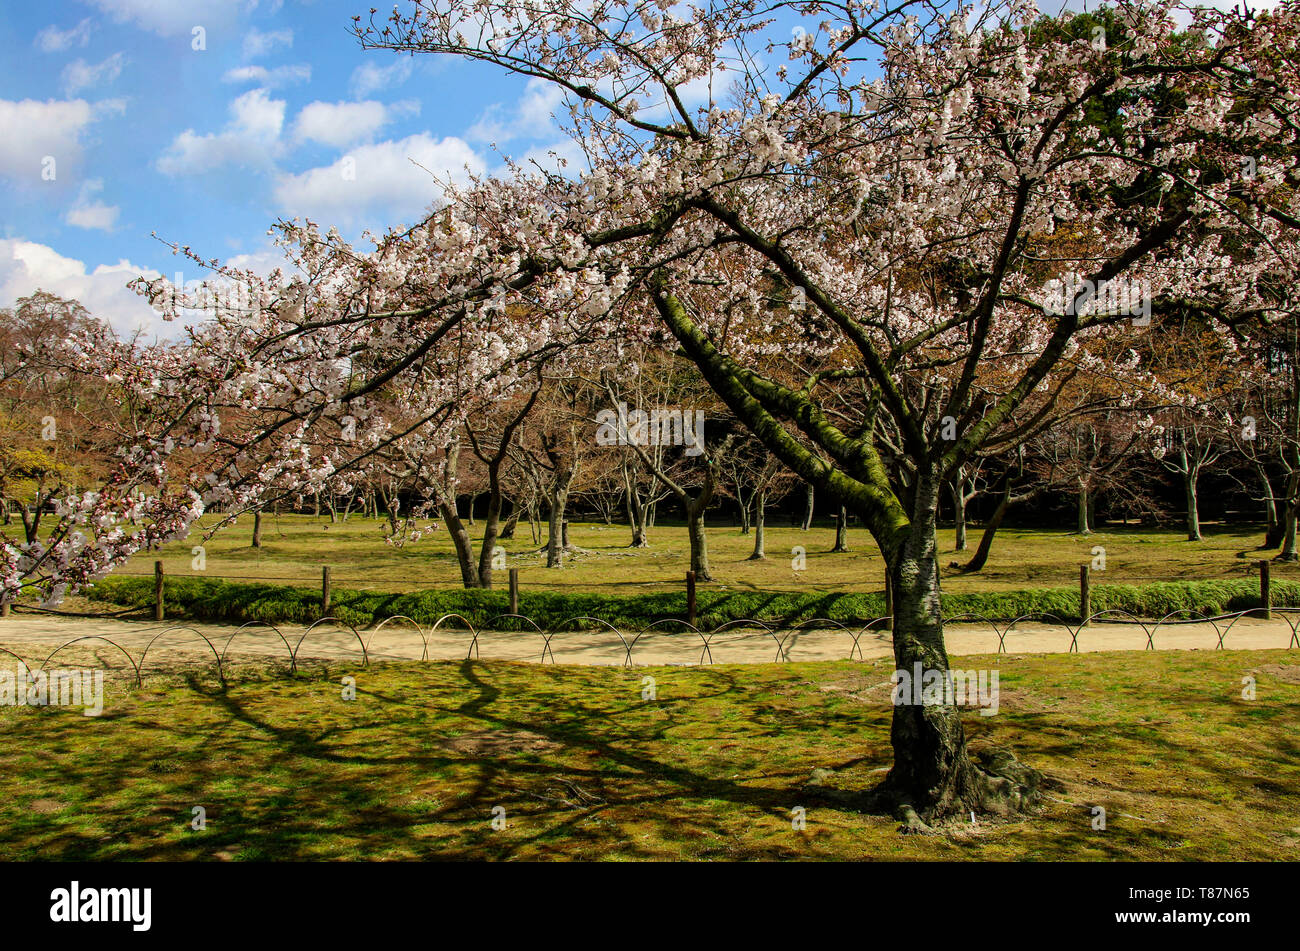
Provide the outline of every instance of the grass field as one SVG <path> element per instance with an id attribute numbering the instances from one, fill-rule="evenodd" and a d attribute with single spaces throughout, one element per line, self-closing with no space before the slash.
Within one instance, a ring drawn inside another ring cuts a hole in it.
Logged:
<path id="1" fill-rule="evenodd" d="M 936 836 L 900 836 L 893 818 L 857 811 L 854 796 L 880 779 L 890 762 L 888 662 L 625 669 L 557 667 L 471 662 L 316 668 L 293 679 L 247 666 L 224 693 L 204 675 L 149 678 L 142 689 L 113 688 L 99 719 L 61 708 L 0 707 L 0 820 L 8 859 L 289 859 L 879 859 L 1283 860 L 1300 858 L 1300 664 L 1294 651 L 1224 651 L 963 658 L 965 668 L 995 666 L 1001 677 L 1000 713 L 966 718 L 972 749 L 1007 748 L 1046 774 L 1049 795 L 1040 814 L 1011 822 L 958 823 Z M 340 680 L 357 676 L 357 700 L 343 701 Z M 642 701 L 642 677 L 655 677 L 658 700 Z M 1241 699 L 1241 680 L 1257 677 L 1257 700 Z M 1091 806 L 1107 809 L 1106 831 L 1094 831 Z M 207 829 L 190 829 L 194 806 L 206 809 Z M 806 809 L 806 830 L 792 830 L 794 808 Z M 505 829 L 490 825 L 496 806 L 504 808 Z"/>
<path id="2" fill-rule="evenodd" d="M 396 591 L 460 587 L 459 571 L 445 530 L 398 549 L 385 543 L 383 522 L 355 517 L 332 525 L 326 517 L 268 515 L 264 520 L 262 549 L 251 547 L 251 520 L 245 519 L 204 542 L 199 531 L 162 549 L 166 573 L 318 585 L 322 565 L 331 565 L 334 585 L 363 590 Z M 988 566 L 976 576 L 945 570 L 944 591 L 955 593 L 1076 584 L 1078 565 L 1093 560 L 1092 548 L 1104 547 L 1108 564 L 1097 583 L 1136 584 L 1158 580 L 1220 580 L 1244 578 L 1261 554 L 1254 550 L 1263 538 L 1259 527 L 1206 525 L 1202 542 L 1190 542 L 1173 530 L 1117 529 L 1084 536 L 1058 531 L 1003 529 L 997 536 Z M 711 564 L 717 589 L 737 590 L 846 592 L 883 589 L 883 560 L 867 531 L 851 527 L 849 553 L 832 554 L 834 529 L 822 524 L 807 532 L 782 524 L 766 528 L 767 561 L 749 562 L 753 540 L 735 527 L 723 523 L 709 528 Z M 569 556 L 563 569 L 546 569 L 544 554 L 536 552 L 526 525 L 520 526 L 517 538 L 503 542 L 508 566 L 521 568 L 521 585 L 528 589 L 623 595 L 681 589 L 689 552 L 685 529 L 679 525 L 661 525 L 652 530 L 650 549 L 628 549 L 629 529 L 620 525 L 573 523 L 570 541 L 584 550 Z M 156 551 L 136 555 L 118 574 L 152 574 Z M 944 563 L 968 560 L 972 552 L 955 552 L 952 531 L 939 533 Z M 1300 580 L 1300 567 L 1277 564 L 1273 576 Z M 206 570 L 193 570 L 191 548 L 205 546 Z M 793 570 L 791 551 L 797 545 L 806 549 L 806 568 Z M 971 532 L 972 550 L 979 537 Z"/>

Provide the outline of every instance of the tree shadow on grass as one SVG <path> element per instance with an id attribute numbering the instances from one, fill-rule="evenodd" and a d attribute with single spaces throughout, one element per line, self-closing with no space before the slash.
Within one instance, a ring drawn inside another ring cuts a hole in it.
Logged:
<path id="1" fill-rule="evenodd" d="M 176 688 L 139 691 L 110 721 L 92 725 L 66 711 L 44 711 L 19 723 L 25 744 L 6 749 L 10 808 L 5 829 L 13 857 L 57 859 L 552 858 L 825 858 L 888 853 L 896 823 L 860 813 L 852 802 L 889 766 L 889 707 L 813 690 L 819 668 L 699 668 L 679 680 L 657 670 L 659 701 L 640 700 L 642 672 L 463 661 L 455 664 L 383 664 L 363 671 L 335 661 L 296 679 L 267 679 L 220 689 L 210 676 L 190 675 Z M 1188 833 L 1172 822 L 1143 824 L 1111 812 L 1112 836 L 1094 834 L 1083 798 L 1109 796 L 1127 812 L 1162 795 L 1172 817 L 1217 809 L 1225 823 L 1237 814 L 1209 798 L 1225 793 L 1263 815 L 1269 802 L 1285 813 L 1295 801 L 1295 704 L 1249 707 L 1195 685 L 1173 689 L 1144 686 L 1144 667 L 1113 683 L 1084 682 L 1069 710 L 1006 709 L 996 718 L 966 718 L 972 750 L 994 745 L 1032 750 L 1030 763 L 1068 782 L 1075 805 L 1052 804 L 1046 818 L 1013 826 L 1016 854 L 1124 858 L 1177 852 Z M 1192 715 L 1203 716 L 1206 730 L 1235 728 L 1245 715 L 1253 750 L 1226 757 L 1220 743 L 1187 741 Z M 930 839 L 921 855 L 986 856 L 982 838 Z M 791 809 L 817 810 L 817 828 L 854 829 L 850 837 L 791 833 Z M 341 701 L 339 679 L 345 672 L 358 678 L 357 702 Z M 208 809 L 208 831 L 189 831 L 190 809 L 198 804 Z M 1106 718 L 1110 703 L 1153 720 Z M 829 770 L 830 790 L 808 782 L 813 766 Z M 492 829 L 493 806 L 504 806 L 507 828 Z M 34 789 L 53 802 L 27 809 Z M 1237 841 L 1225 825 L 1214 833 L 1230 844 Z M 1161 784 L 1171 775 L 1183 781 L 1176 792 Z M 1134 693 L 1156 691 L 1141 706 Z"/>
<path id="2" fill-rule="evenodd" d="M 40 829 L 39 821 L 17 831 L 41 839 L 39 857 L 49 859 L 304 858 L 326 855 L 495 859 L 615 853 L 624 858 L 665 858 L 664 848 L 696 849 L 734 838 L 724 827 L 720 804 L 739 807 L 749 820 L 788 826 L 793 805 L 843 809 L 843 803 L 803 782 L 812 764 L 845 771 L 869 760 L 855 755 L 738 771 L 723 752 L 689 756 L 674 748 L 672 733 L 689 728 L 723 744 L 738 732 L 757 744 L 780 739 L 789 712 L 740 699 L 752 688 L 734 672 L 714 671 L 687 702 L 657 706 L 657 719 L 648 720 L 640 704 L 619 705 L 566 688 L 564 671 L 530 668 L 543 704 L 520 696 L 520 675 L 504 668 L 466 660 L 456 667 L 456 681 L 431 687 L 416 671 L 369 691 L 360 672 L 359 701 L 373 711 L 359 720 L 315 719 L 274 707 L 275 681 L 259 683 L 257 691 L 223 690 L 201 678 L 186 678 L 184 703 L 198 705 L 168 723 L 151 715 L 148 705 L 133 710 L 115 753 L 98 760 L 82 756 L 41 766 L 41 785 L 88 791 L 63 830 Z M 430 740 L 430 728 L 452 737 L 478 732 L 533 735 L 555 745 L 553 752 L 505 754 L 446 750 Z M 820 710 L 795 717 L 785 728 L 861 733 L 862 718 Z M 714 731 L 693 708 L 725 704 L 732 718 Z M 42 743 L 76 742 L 78 730 L 69 720 L 42 736 Z M 210 828 L 201 834 L 187 829 L 192 805 L 206 807 Z M 754 857 L 808 854 L 779 844 L 754 848 Z M 492 830 L 492 806 L 506 806 L 509 834 Z M 140 749 L 155 750 L 162 769 L 139 759 Z M 327 676 L 303 686 L 337 690 Z"/>

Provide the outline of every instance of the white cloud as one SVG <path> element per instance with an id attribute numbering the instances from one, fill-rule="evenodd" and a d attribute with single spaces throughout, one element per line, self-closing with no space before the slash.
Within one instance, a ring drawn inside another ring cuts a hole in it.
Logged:
<path id="1" fill-rule="evenodd" d="M 245 59 L 252 59 L 267 55 L 280 46 L 287 48 L 292 47 L 293 41 L 293 31 L 287 29 L 268 32 L 262 32 L 253 27 L 244 37 L 243 44 L 243 55 Z"/>
<path id="2" fill-rule="evenodd" d="M 120 210 L 118 206 L 108 205 L 100 201 L 92 201 L 92 197 L 103 190 L 103 179 L 90 179 L 83 183 L 76 201 L 65 217 L 67 223 L 75 227 L 91 230 L 99 230 L 110 232 L 114 229 Z"/>
<path id="3" fill-rule="evenodd" d="M 83 90 L 109 85 L 119 77 L 127 61 L 123 52 L 117 52 L 100 63 L 92 65 L 80 58 L 70 63 L 63 69 L 62 78 L 65 91 L 68 95 L 73 95 Z"/>
<path id="4" fill-rule="evenodd" d="M 87 204 L 74 206 L 67 214 L 65 219 L 68 224 L 79 228 L 109 232 L 113 230 L 120 211 L 119 207 L 107 205 L 101 202 L 95 202 Z"/>
<path id="5" fill-rule="evenodd" d="M 412 70 L 412 60 L 408 57 L 397 60 L 388 66 L 383 67 L 370 63 L 365 63 L 357 67 L 352 74 L 350 82 L 351 91 L 355 97 L 360 98 L 389 87 L 399 85 L 408 79 Z"/>
<path id="6" fill-rule="evenodd" d="M 486 170 L 483 161 L 464 140 L 453 137 L 436 140 L 426 132 L 398 140 L 357 147 L 330 165 L 280 177 L 275 193 L 277 203 L 288 216 L 304 216 L 345 226 L 361 220 L 379 219 L 387 224 L 419 214 L 442 196 L 446 182 L 461 184 L 467 180 L 466 166 L 477 175 Z"/>
<path id="7" fill-rule="evenodd" d="M 81 159 L 80 135 L 95 117 L 93 108 L 84 100 L 13 101 L 0 99 L 0 128 L 8 133 L 0 137 L 0 176 L 38 184 L 42 182 L 42 172 L 48 165 L 47 159 L 54 159 L 54 181 L 58 181 L 59 169 L 74 166 Z"/>
<path id="8" fill-rule="evenodd" d="M 106 116 L 124 114 L 126 110 L 127 100 L 121 96 L 97 101 L 91 105 L 96 120 Z"/>
<path id="9" fill-rule="evenodd" d="M 250 270 L 263 277 L 269 277 L 277 268 L 286 274 L 300 273 L 292 261 L 288 260 L 283 250 L 267 244 L 261 250 L 233 255 L 224 262 L 226 266 L 236 270 Z"/>
<path id="10" fill-rule="evenodd" d="M 265 89 L 255 89 L 239 97 L 230 104 L 231 120 L 221 132 L 201 135 L 190 128 L 179 134 L 157 162 L 158 169 L 168 175 L 201 173 L 225 165 L 252 166 L 269 165 L 281 150 L 280 138 L 284 123 L 285 100 L 270 99 Z"/>
<path id="11" fill-rule="evenodd" d="M 534 148 L 527 151 L 518 161 L 528 170 L 540 169 L 562 175 L 573 176 L 588 170 L 588 163 L 582 146 L 577 140 L 569 139 L 547 146 Z"/>
<path id="12" fill-rule="evenodd" d="M 241 13 L 257 7 L 257 0 L 88 0 L 120 23 L 131 23 L 162 36 L 189 35 L 195 26 L 201 26 L 207 31 L 232 23 Z"/>
<path id="13" fill-rule="evenodd" d="M 48 246 L 19 239 L 0 239 L 0 305 L 11 306 L 18 298 L 30 295 L 39 289 L 80 301 L 95 316 L 106 321 L 121 334 L 129 334 L 139 329 L 150 336 L 171 337 L 179 335 L 181 329 L 178 324 L 165 322 L 145 301 L 125 286 L 127 282 L 142 274 L 151 278 L 159 276 L 157 271 L 138 267 L 125 260 L 113 265 L 101 265 L 88 272 L 84 262 L 63 256 Z"/>
<path id="14" fill-rule="evenodd" d="M 271 69 L 261 66 L 246 66 L 229 69 L 222 77 L 224 83 L 237 83 L 254 82 L 267 89 L 298 83 L 311 81 L 312 70 L 309 64 L 279 66 Z"/>
<path id="15" fill-rule="evenodd" d="M 38 33 L 35 39 L 35 43 L 38 48 L 47 53 L 64 51 L 75 46 L 85 48 L 89 43 L 91 18 L 82 19 L 75 27 L 65 31 L 61 31 L 54 25 L 47 26 Z"/>
<path id="16" fill-rule="evenodd" d="M 561 109 L 564 98 L 564 90 L 555 84 L 538 78 L 532 78 L 527 82 L 523 95 L 509 114 L 499 104 L 490 107 L 466 134 L 472 141 L 502 143 L 521 136 L 533 138 L 553 135 L 555 131 L 554 114 Z"/>
<path id="17" fill-rule="evenodd" d="M 487 144 L 498 144 L 506 142 L 513 138 L 516 133 L 511 127 L 508 115 L 498 103 L 488 107 L 476 122 L 466 132 L 466 138 L 475 142 Z"/>
<path id="18" fill-rule="evenodd" d="M 530 132 L 542 132 L 550 129 L 553 121 L 553 115 L 563 102 L 564 90 L 556 84 L 537 78 L 532 78 L 527 83 L 524 94 L 519 103 L 517 112 L 520 123 Z"/>
<path id="19" fill-rule="evenodd" d="M 331 103 L 320 101 L 310 103 L 301 110 L 295 123 L 295 140 L 310 141 L 339 148 L 372 139 L 376 132 L 399 115 L 418 112 L 419 104 L 413 100 L 388 106 L 373 99 L 361 102 L 345 102 Z"/>

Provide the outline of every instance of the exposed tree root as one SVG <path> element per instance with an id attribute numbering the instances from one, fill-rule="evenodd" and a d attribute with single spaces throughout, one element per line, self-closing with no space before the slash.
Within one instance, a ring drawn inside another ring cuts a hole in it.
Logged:
<path id="1" fill-rule="evenodd" d="M 902 834 L 935 834 L 935 829 L 923 821 L 910 804 L 902 803 L 896 810 L 896 816 L 902 823 L 898 831 Z"/>
<path id="2" fill-rule="evenodd" d="M 1042 775 L 1036 770 L 1022 764 L 1007 750 L 994 749 L 975 753 L 977 764 L 966 761 L 951 786 L 928 801 L 911 790 L 899 789 L 893 770 L 882 783 L 867 794 L 865 805 L 868 811 L 895 816 L 900 822 L 899 832 L 905 834 L 937 834 L 948 819 L 963 819 L 970 814 L 1008 818 L 1032 812 L 1041 798 Z"/>

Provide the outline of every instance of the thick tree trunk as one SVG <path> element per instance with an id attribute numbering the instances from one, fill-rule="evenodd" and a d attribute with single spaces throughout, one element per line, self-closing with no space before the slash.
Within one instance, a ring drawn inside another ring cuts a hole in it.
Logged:
<path id="1" fill-rule="evenodd" d="M 842 506 L 837 516 L 835 542 L 831 553 L 845 553 L 849 551 L 847 543 L 847 509 Z"/>
<path id="2" fill-rule="evenodd" d="M 894 708 L 890 733 L 895 761 L 885 784 L 925 819 L 963 809 L 963 798 L 973 784 L 973 768 L 966 753 L 964 731 L 958 709 L 945 704 L 916 704 L 906 695 Z M 897 553 L 890 568 L 893 596 L 893 639 L 896 670 L 911 676 L 915 670 L 948 672 L 948 661 L 943 640 L 943 625 L 938 586 L 938 569 L 933 544 L 925 539 L 925 526 L 913 524 L 903 548 Z"/>
<path id="3" fill-rule="evenodd" d="M 1287 498 L 1282 507 L 1283 513 L 1283 536 L 1280 553 L 1275 558 L 1280 561 L 1291 562 L 1300 561 L 1300 554 L 1297 550 L 1297 491 L 1300 487 L 1300 471 L 1288 477 L 1287 488 Z"/>
<path id="4" fill-rule="evenodd" d="M 251 544 L 253 548 L 258 548 L 262 547 L 262 512 L 259 510 L 254 513 L 254 524 Z"/>
<path id="5" fill-rule="evenodd" d="M 711 468 L 706 471 L 704 482 L 695 498 L 681 497 L 686 512 L 690 552 L 690 565 L 698 581 L 712 581 L 708 558 L 707 537 L 704 524 L 704 517 L 715 490 L 715 472 Z"/>
<path id="6" fill-rule="evenodd" d="M 766 494 L 765 490 L 759 490 L 755 497 L 754 524 L 754 546 L 753 551 L 748 560 L 765 560 L 764 540 Z"/>
<path id="7" fill-rule="evenodd" d="M 562 474 L 558 473 L 551 483 L 548 515 L 547 568 L 563 567 L 563 554 L 567 547 L 564 537 L 564 531 L 569 479 Z"/>
<path id="8" fill-rule="evenodd" d="M 563 513 L 562 508 L 562 502 L 553 499 L 549 508 L 548 517 L 548 536 L 546 546 L 548 568 L 563 567 L 563 547 L 561 537 Z"/>
<path id="9" fill-rule="evenodd" d="M 815 491 L 813 484 L 809 483 L 806 486 L 806 506 L 804 518 L 802 526 L 802 530 L 807 531 L 811 528 L 814 514 Z"/>
<path id="10" fill-rule="evenodd" d="M 502 528 L 499 535 L 500 540 L 508 540 L 514 538 L 517 525 L 520 518 L 521 507 L 517 504 L 512 503 L 512 507 L 511 514 Z"/>
<path id="11" fill-rule="evenodd" d="M 1086 483 L 1079 483 L 1077 498 L 1077 534 L 1087 535 L 1092 533 L 1089 522 L 1090 502 L 1089 490 Z"/>
<path id="12" fill-rule="evenodd" d="M 976 811 L 1011 813 L 1024 807 L 1038 778 L 1032 771 L 1019 766 L 1010 755 L 989 767 L 1003 775 L 994 775 L 975 766 L 968 754 L 960 711 L 947 691 L 939 690 L 941 696 L 918 703 L 911 691 L 903 691 L 901 681 L 892 716 L 891 734 L 894 762 L 883 787 L 910 828 L 924 828 L 926 821 Z M 939 485 L 935 478 L 923 475 L 918 479 L 910 524 L 889 558 L 894 607 L 893 644 L 897 672 L 912 677 L 917 670 L 944 683 L 949 675 L 939 591 L 939 569 L 936 537 Z"/>
<path id="13" fill-rule="evenodd" d="M 645 510 L 634 493 L 630 498 L 635 500 L 635 505 L 629 510 L 629 521 L 631 528 L 631 540 L 630 547 L 637 548 L 649 547 L 648 534 L 645 523 Z"/>
<path id="14" fill-rule="evenodd" d="M 462 576 L 464 588 L 479 588 L 484 583 L 474 556 L 473 542 L 457 508 L 457 495 L 456 491 L 460 446 L 457 441 L 448 446 L 446 468 L 441 486 L 435 489 L 438 506 L 453 544 Z"/>
<path id="15" fill-rule="evenodd" d="M 489 463 L 489 482 L 488 503 L 484 521 L 484 531 L 481 543 L 477 570 L 479 587 L 490 590 L 493 586 L 493 558 L 499 537 L 500 523 L 500 514 L 503 507 L 503 500 L 498 481 L 498 471 L 499 463 Z"/>

